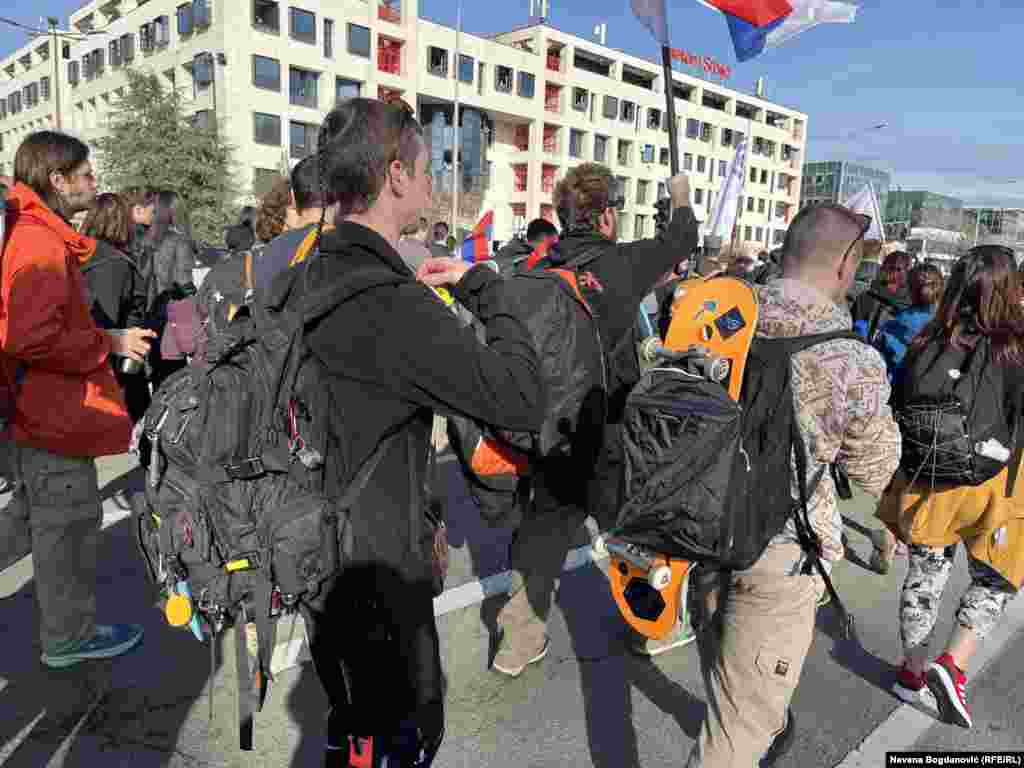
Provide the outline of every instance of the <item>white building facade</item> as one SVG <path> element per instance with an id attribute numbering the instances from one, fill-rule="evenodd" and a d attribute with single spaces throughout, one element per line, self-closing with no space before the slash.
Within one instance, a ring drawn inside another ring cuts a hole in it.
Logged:
<path id="1" fill-rule="evenodd" d="M 35 130 L 57 127 L 88 140 L 98 137 L 125 81 L 125 67 L 150 69 L 184 94 L 198 129 L 221 130 L 234 147 L 238 186 L 258 194 L 283 168 L 315 150 L 317 127 L 338 98 L 397 94 L 414 107 L 425 126 L 437 180 L 434 219 L 451 219 L 452 115 L 457 88 L 461 106 L 459 227 L 471 228 L 481 211 L 495 210 L 495 239 L 506 240 L 537 215 L 555 219 L 551 198 L 555 182 L 572 166 L 592 160 L 608 165 L 624 184 L 626 204 L 620 218 L 620 234 L 625 241 L 654 234 L 654 203 L 670 173 L 662 66 L 539 23 L 488 38 L 462 33 L 457 57 L 456 30 L 419 17 L 417 0 L 188 0 L 93 0 L 70 16 L 71 29 L 88 34 L 83 41 L 65 43 L 43 35 L 0 61 L 0 173 L 11 173 L 14 153 L 22 137 Z M 706 220 L 740 138 L 749 134 L 747 180 L 736 239 L 754 250 L 778 245 L 800 205 L 800 182 L 808 123 L 807 114 L 677 71 L 673 76 L 681 169 L 690 173 L 697 219 Z"/>

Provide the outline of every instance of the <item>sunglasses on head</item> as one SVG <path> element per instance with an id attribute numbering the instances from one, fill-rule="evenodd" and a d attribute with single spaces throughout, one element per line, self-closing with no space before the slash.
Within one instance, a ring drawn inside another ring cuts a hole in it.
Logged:
<path id="1" fill-rule="evenodd" d="M 872 217 L 865 214 L 856 213 L 845 207 L 834 203 L 827 203 L 819 206 L 836 212 L 848 221 L 858 227 L 858 233 L 844 253 L 843 262 L 847 259 L 855 246 L 862 240 L 869 230 L 873 221 Z"/>

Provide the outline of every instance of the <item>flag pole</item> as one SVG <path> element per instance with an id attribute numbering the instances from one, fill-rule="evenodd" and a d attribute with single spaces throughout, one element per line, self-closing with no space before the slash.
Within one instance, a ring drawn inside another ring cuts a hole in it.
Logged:
<path id="1" fill-rule="evenodd" d="M 673 176 L 679 174 L 678 136 L 674 100 L 674 86 L 671 51 L 669 45 L 662 45 L 662 59 L 665 84 L 666 110 L 668 125 L 670 156 L 670 169 Z"/>
<path id="2" fill-rule="evenodd" d="M 462 19 L 462 0 L 459 0 L 457 12 L 456 44 L 454 60 L 454 72 L 455 76 L 454 89 L 452 165 L 453 169 L 452 192 L 452 223 L 451 232 L 458 238 L 459 162 L 460 139 L 459 118 L 460 109 L 459 90 L 459 64 L 461 45 Z"/>

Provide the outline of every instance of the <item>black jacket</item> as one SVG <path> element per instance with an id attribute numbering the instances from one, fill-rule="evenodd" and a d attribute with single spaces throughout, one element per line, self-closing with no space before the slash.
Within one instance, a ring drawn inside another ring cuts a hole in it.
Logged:
<path id="1" fill-rule="evenodd" d="M 525 240 L 514 239 L 499 249 L 493 260 L 498 264 L 501 273 L 504 277 L 511 274 L 516 270 L 521 269 L 526 260 L 533 251 L 533 247 Z"/>
<path id="2" fill-rule="evenodd" d="M 417 282 L 394 248 L 374 232 L 353 223 L 344 223 L 323 236 L 320 256 L 308 263 L 310 284 L 322 285 L 358 268 L 380 267 L 406 278 L 398 285 L 371 289 L 344 304 L 308 329 L 307 343 L 330 373 L 329 388 L 334 407 L 327 471 L 328 495 L 336 495 L 386 436 L 397 430 L 405 433 L 391 444 L 360 498 L 352 523 L 356 566 L 379 567 L 374 590 L 395 597 L 403 588 L 429 579 L 429 563 L 416 538 L 423 522 L 423 485 L 433 413 L 464 415 L 498 427 L 524 431 L 539 430 L 541 387 L 537 357 L 522 323 L 505 308 L 514 305 L 514 288 L 485 265 L 472 269 L 452 291 L 486 326 L 487 344 L 480 344 L 472 328 L 465 328 L 429 288 Z M 290 303 L 302 294 L 306 264 L 285 270 L 273 281 L 266 301 L 273 306 L 286 294 Z"/>
<path id="3" fill-rule="evenodd" d="M 170 292 L 175 292 L 175 288 L 182 289 L 187 293 L 194 293 L 193 269 L 196 263 L 196 251 L 193 242 L 177 230 L 171 229 L 156 246 L 146 246 L 149 272 L 146 276 L 154 281 L 151 290 L 155 296 Z"/>
<path id="4" fill-rule="evenodd" d="M 146 305 L 145 287 L 141 273 L 132 257 L 106 241 L 98 240 L 95 254 L 81 268 L 89 293 L 89 307 L 97 326 L 104 329 L 121 329 L 141 325 L 144 321 Z"/>

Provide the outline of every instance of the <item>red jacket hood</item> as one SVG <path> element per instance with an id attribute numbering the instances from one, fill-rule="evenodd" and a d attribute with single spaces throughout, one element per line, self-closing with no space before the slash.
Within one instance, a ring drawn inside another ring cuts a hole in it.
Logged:
<path id="1" fill-rule="evenodd" d="M 7 226 L 8 231 L 19 218 L 23 218 L 34 221 L 56 233 L 64 242 L 69 252 L 82 265 L 95 253 L 96 243 L 94 239 L 78 233 L 70 224 L 45 204 L 35 191 L 23 183 L 17 182 L 13 188 L 8 190 L 6 199 L 7 207 L 7 215 L 10 219 Z"/>

